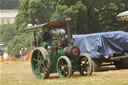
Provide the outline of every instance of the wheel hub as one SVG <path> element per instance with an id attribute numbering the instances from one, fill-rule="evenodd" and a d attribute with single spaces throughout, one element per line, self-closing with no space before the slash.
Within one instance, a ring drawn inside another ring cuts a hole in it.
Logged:
<path id="1" fill-rule="evenodd" d="M 63 66 L 62 65 L 61 70 L 64 70 L 66 68 Z"/>
<path id="2" fill-rule="evenodd" d="M 41 64 L 42 64 L 42 61 L 39 60 L 38 63 Z"/>

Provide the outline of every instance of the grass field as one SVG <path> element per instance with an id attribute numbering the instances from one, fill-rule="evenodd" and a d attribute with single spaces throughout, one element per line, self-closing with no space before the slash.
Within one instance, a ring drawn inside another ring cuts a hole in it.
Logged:
<path id="1" fill-rule="evenodd" d="M 58 77 L 58 74 L 54 73 L 56 74 L 51 74 L 49 79 L 41 80 L 36 79 L 33 75 L 32 71 L 31 70 L 31 66 L 29 62 L 11 62 L 8 64 L 1 63 L 0 66 L 0 85 L 128 85 L 128 69 L 122 70 L 115 70 L 115 67 L 108 67 L 102 68 L 104 69 L 100 72 L 94 72 L 91 77 L 80 76 L 78 72 L 75 72 L 73 76 L 70 78 L 63 79 Z"/>

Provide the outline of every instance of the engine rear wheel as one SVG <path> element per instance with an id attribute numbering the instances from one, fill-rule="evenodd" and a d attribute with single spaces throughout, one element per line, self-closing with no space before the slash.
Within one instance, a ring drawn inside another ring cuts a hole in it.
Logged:
<path id="1" fill-rule="evenodd" d="M 128 70 L 128 57 L 126 60 L 126 67 Z"/>
<path id="2" fill-rule="evenodd" d="M 128 67 L 128 58 L 124 59 L 119 60 L 121 61 L 114 61 L 114 65 L 115 65 L 117 69 L 127 69 Z"/>
<path id="3" fill-rule="evenodd" d="M 85 76 L 90 76 L 92 74 L 94 66 L 92 65 L 94 65 L 92 61 L 91 57 L 85 54 L 84 54 L 80 56 L 80 71 L 79 69 L 80 75 Z"/>
<path id="4" fill-rule="evenodd" d="M 92 60 L 93 66 L 94 67 L 93 70 L 95 72 L 97 72 L 101 70 L 101 62 L 97 60 Z"/>
<path id="5" fill-rule="evenodd" d="M 31 61 L 32 70 L 36 78 L 41 79 L 45 79 L 49 77 L 50 73 L 50 60 L 47 60 L 46 57 L 47 53 L 48 54 L 46 50 L 42 47 L 38 47 L 40 48 L 37 48 L 33 51 Z"/>
<path id="6" fill-rule="evenodd" d="M 59 57 L 59 58 L 57 62 L 57 71 L 59 75 L 59 77 L 64 78 L 70 77 L 72 74 L 72 66 L 71 62 L 67 56 L 63 56 Z"/>

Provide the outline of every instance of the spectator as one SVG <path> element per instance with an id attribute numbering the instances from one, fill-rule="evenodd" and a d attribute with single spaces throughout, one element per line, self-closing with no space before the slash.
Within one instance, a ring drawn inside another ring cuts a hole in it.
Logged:
<path id="1" fill-rule="evenodd" d="M 2 60 L 2 55 L 0 55 L 0 63 Z"/>
<path id="2" fill-rule="evenodd" d="M 27 54 L 26 56 L 27 52 L 28 54 L 27 48 L 25 48 L 24 53 L 24 61 L 26 61 Z"/>
<path id="3" fill-rule="evenodd" d="M 8 53 L 6 51 L 3 55 L 5 63 L 6 65 L 8 62 Z"/>
<path id="4" fill-rule="evenodd" d="M 24 48 L 20 48 L 22 49 L 19 51 L 21 59 L 23 59 L 24 53 Z"/>

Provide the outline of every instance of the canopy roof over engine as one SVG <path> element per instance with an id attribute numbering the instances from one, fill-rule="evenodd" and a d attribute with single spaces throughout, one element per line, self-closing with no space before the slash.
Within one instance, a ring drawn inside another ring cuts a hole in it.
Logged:
<path id="1" fill-rule="evenodd" d="M 125 11 L 117 15 L 117 19 L 120 20 L 128 21 L 128 11 Z"/>
<path id="2" fill-rule="evenodd" d="M 49 22 L 47 23 L 41 24 L 33 26 L 30 26 L 26 29 L 24 30 L 27 32 L 29 32 L 41 29 L 43 27 L 49 28 L 51 31 L 52 29 L 65 28 L 66 27 L 66 23 L 62 22 Z"/>

